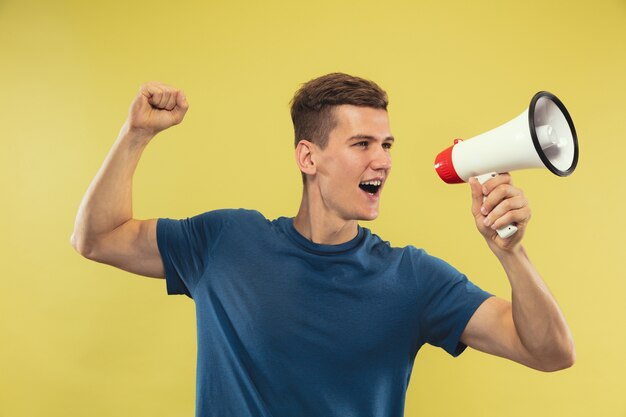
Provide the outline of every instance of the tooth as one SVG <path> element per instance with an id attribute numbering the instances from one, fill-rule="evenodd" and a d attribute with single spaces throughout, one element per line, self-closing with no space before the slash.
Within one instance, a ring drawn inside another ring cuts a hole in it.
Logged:
<path id="1" fill-rule="evenodd" d="M 359 184 L 364 185 L 368 185 L 377 186 L 381 186 L 382 182 L 381 180 L 368 180 L 370 181 L 366 181 Z"/>

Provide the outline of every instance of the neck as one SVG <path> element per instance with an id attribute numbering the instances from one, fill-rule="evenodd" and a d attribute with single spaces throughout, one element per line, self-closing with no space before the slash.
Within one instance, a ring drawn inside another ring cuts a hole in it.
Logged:
<path id="1" fill-rule="evenodd" d="M 321 198 L 309 195 L 306 186 L 303 192 L 301 204 L 298 213 L 294 219 L 293 225 L 299 233 L 313 242 L 318 244 L 337 245 L 350 241 L 358 235 L 358 222 L 355 220 L 344 220 L 335 215 L 325 207 Z"/>

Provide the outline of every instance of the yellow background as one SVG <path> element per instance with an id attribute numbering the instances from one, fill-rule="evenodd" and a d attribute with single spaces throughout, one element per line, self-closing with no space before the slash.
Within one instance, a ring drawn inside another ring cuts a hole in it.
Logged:
<path id="1" fill-rule="evenodd" d="M 427 345 L 418 355 L 407 396 L 406 416 L 626 416 L 626 311 L 624 175 L 626 144 L 626 4 L 625 0 L 571 1 L 362 1 L 206 1 L 178 2 L 113 0 L 109 2 L 0 0 L 0 188 L 1 192 L 0 365 L 0 416 L 193 416 L 195 392 L 195 324 L 193 302 L 185 297 L 166 297 L 164 281 L 143 278 L 83 259 L 72 250 L 69 239 L 80 200 L 114 140 L 140 83 L 158 79 L 185 89 L 191 107 L 183 124 L 162 134 L 146 149 L 133 181 L 135 217 L 184 217 L 220 207 L 256 208 L 270 218 L 295 214 L 300 198 L 300 177 L 294 162 L 288 102 L 301 83 L 328 72 L 343 71 L 375 80 L 389 93 L 392 131 L 396 138 L 393 173 L 383 196 L 381 218 L 365 225 L 397 246 L 415 244 L 452 263 L 485 289 L 509 298 L 508 281 L 474 228 L 469 211 L 469 188 L 442 184 L 432 169 L 433 157 L 456 137 L 471 137 L 521 114 L 535 92 L 546 89 L 561 97 L 573 117 L 580 140 L 580 165 L 571 177 L 559 178 L 544 170 L 520 171 L 513 177 L 530 199 L 534 217 L 526 238 L 526 247 L 560 304 L 575 336 L 578 358 L 574 367 L 551 375 L 470 350 L 457 359 Z"/>

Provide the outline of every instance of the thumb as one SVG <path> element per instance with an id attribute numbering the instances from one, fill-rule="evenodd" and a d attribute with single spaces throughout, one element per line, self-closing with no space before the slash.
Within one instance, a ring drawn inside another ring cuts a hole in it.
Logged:
<path id="1" fill-rule="evenodd" d="M 472 199 L 472 214 L 476 217 L 482 215 L 480 209 L 482 206 L 484 198 L 482 191 L 482 186 L 479 182 L 475 177 L 470 177 L 469 184 L 471 189 Z"/>
<path id="2" fill-rule="evenodd" d="M 185 95 L 183 91 L 179 90 L 177 94 L 176 101 L 176 106 L 182 109 L 187 110 L 189 106 Z"/>
<path id="3" fill-rule="evenodd" d="M 180 123 L 183 119 L 189 107 L 186 97 L 183 91 L 179 90 L 176 97 L 176 104 L 172 112 L 173 119 L 176 124 Z"/>

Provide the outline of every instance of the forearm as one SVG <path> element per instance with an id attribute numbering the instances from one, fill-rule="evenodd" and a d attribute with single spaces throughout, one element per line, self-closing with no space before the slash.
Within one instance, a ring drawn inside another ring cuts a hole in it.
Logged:
<path id="1" fill-rule="evenodd" d="M 573 340 L 569 328 L 561 311 L 554 298 L 530 261 L 523 247 L 519 245 L 512 251 L 495 252 L 506 272 L 512 288 L 512 311 L 513 321 L 521 342 L 529 354 L 548 369 L 559 369 L 572 365 L 575 356 Z"/>
<path id="2" fill-rule="evenodd" d="M 88 252 L 90 247 L 96 238 L 113 230 L 132 218 L 132 183 L 133 175 L 144 149 L 151 138 L 144 133 L 131 132 L 125 124 L 122 128 L 117 139 L 113 145 L 101 167 L 89 186 L 80 205 L 76 219 L 72 239 L 73 246 L 81 252 Z"/>

